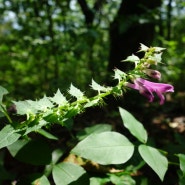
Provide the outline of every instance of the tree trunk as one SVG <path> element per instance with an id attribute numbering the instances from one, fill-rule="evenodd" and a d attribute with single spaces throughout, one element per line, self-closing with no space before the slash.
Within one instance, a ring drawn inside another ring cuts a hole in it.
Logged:
<path id="1" fill-rule="evenodd" d="M 109 37 L 110 35 L 110 52 L 108 69 L 111 71 L 115 68 L 118 68 L 124 71 L 127 71 L 131 67 L 129 63 L 123 62 L 119 62 L 125 58 L 133 53 L 133 52 L 138 51 L 139 45 L 141 43 L 150 46 L 154 38 L 155 28 L 156 23 L 153 17 L 154 10 L 161 5 L 161 0 L 149 0 L 151 1 L 143 0 L 122 0 L 120 7 L 116 16 L 113 22 L 111 23 L 110 28 Z"/>

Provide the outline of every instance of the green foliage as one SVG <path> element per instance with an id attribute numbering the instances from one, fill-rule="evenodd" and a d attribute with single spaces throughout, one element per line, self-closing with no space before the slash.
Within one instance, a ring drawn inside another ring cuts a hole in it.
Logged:
<path id="1" fill-rule="evenodd" d="M 2 102 L 3 96 L 7 94 L 8 94 L 8 92 L 4 87 L 0 86 L 0 102 Z"/>
<path id="2" fill-rule="evenodd" d="M 82 100 L 84 97 L 84 93 L 82 91 L 75 87 L 71 84 L 69 91 L 68 91 L 70 95 L 75 97 L 77 100 Z"/>
<path id="3" fill-rule="evenodd" d="M 76 184 L 89 184 L 89 181 L 86 173 L 84 169 L 81 167 L 77 165 L 70 163 L 59 163 L 53 167 L 53 178 L 56 185 L 60 185 L 62 181 L 62 184 L 67 185 L 71 183 Z"/>
<path id="4" fill-rule="evenodd" d="M 106 92 L 110 90 L 111 90 L 111 88 L 102 86 L 100 85 L 92 79 L 92 83 L 91 86 L 93 90 L 98 91 L 98 93 L 102 92 Z"/>
<path id="5" fill-rule="evenodd" d="M 184 176 L 185 170 L 185 155 L 183 154 L 178 154 L 178 155 L 180 162 L 180 167 L 183 173 Z"/>
<path id="6" fill-rule="evenodd" d="M 125 93 L 128 89 L 127 83 L 132 83 L 135 78 L 139 77 L 146 78 L 143 70 L 149 66 L 159 69 L 163 74 L 163 80 L 167 82 L 173 82 L 175 89 L 180 91 L 180 95 L 176 94 L 177 98 L 177 108 L 185 108 L 184 91 L 185 84 L 184 67 L 185 56 L 184 51 L 185 38 L 184 33 L 184 9 L 185 5 L 183 0 L 164 2 L 160 12 L 148 10 L 146 14 L 140 17 L 134 16 L 130 19 L 125 18 L 125 25 L 120 21 L 120 31 L 125 31 L 130 25 L 130 21 L 135 21 L 144 26 L 149 21 L 152 25 L 153 16 L 160 25 L 154 29 L 160 34 L 155 36 L 157 45 L 162 45 L 162 47 L 147 47 L 142 43 L 139 52 L 144 52 L 144 57 L 140 58 L 135 53 L 121 62 L 131 62 L 135 64 L 135 69 L 125 73 L 118 69 L 114 70 L 115 87 L 100 85 L 107 82 L 107 63 L 109 56 L 109 41 L 110 25 L 114 25 L 113 19 L 118 11 L 121 1 L 101 1 L 86 0 L 88 10 L 94 19 L 90 23 L 86 23 L 86 17 L 79 4 L 80 1 L 70 0 L 64 0 L 60 1 L 54 0 L 39 1 L 35 0 L 17 0 L 11 1 L 5 0 L 0 3 L 0 53 L 1 57 L 0 66 L 0 119 L 0 184 L 30 184 L 37 185 L 59 184 L 68 180 L 67 184 L 88 184 L 93 185 L 120 184 L 149 184 L 149 178 L 142 173 L 144 164 L 153 170 L 164 183 L 169 179 L 165 179 L 166 172 L 172 165 L 178 171 L 179 185 L 185 184 L 184 153 L 184 137 L 175 138 L 175 144 L 171 143 L 164 147 L 166 152 L 158 149 L 162 146 L 155 143 L 157 135 L 153 139 L 147 129 L 149 125 L 144 125 L 125 109 L 119 107 L 120 119 L 124 122 L 118 126 L 125 131 L 120 133 L 117 126 L 104 123 L 96 123 L 92 126 L 87 123 L 82 122 L 79 129 L 74 118 L 88 109 L 97 106 L 105 106 L 104 99 L 111 95 L 117 98 L 123 97 L 127 100 Z M 165 56 L 165 66 L 161 60 L 163 49 L 168 47 L 168 52 Z M 90 87 L 94 92 L 88 91 L 88 85 L 92 78 Z M 95 114 L 88 116 L 89 120 L 96 118 Z M 123 50 L 127 50 L 128 46 L 123 43 Z M 13 113 L 8 107 L 13 103 Z M 22 169 L 22 174 L 13 169 Z M 162 66 L 154 66 L 161 62 Z M 138 89 L 141 94 L 143 89 Z M 173 109 L 167 105 L 167 109 Z M 130 132 L 129 136 L 124 132 Z M 90 94 L 95 96 L 89 98 Z M 145 9 L 141 4 L 137 4 Z M 73 158 L 68 159 L 69 155 Z"/>
<path id="7" fill-rule="evenodd" d="M 16 141 L 21 137 L 21 134 L 17 133 L 17 131 L 10 125 L 6 125 L 0 132 L 0 148 L 2 148 L 10 145 Z"/>
<path id="8" fill-rule="evenodd" d="M 99 133 L 109 131 L 113 130 L 112 129 L 111 125 L 107 124 L 99 124 L 97 125 L 96 125 L 89 127 L 84 128 L 83 130 L 78 132 L 76 136 L 78 139 L 79 140 L 85 139 L 85 138 L 91 134 L 95 133 Z"/>
<path id="9" fill-rule="evenodd" d="M 105 165 L 110 164 L 119 164 L 124 163 L 129 160 L 132 156 L 134 151 L 134 147 L 132 143 L 124 136 L 118 133 L 114 132 L 103 132 L 101 133 L 91 134 L 91 135 L 87 137 L 79 143 L 78 144 L 72 151 L 72 153 L 93 161 L 97 162 L 97 163 Z"/>
<path id="10" fill-rule="evenodd" d="M 124 125 L 132 134 L 133 135 L 141 142 L 146 143 L 147 141 L 147 137 L 148 139 L 147 133 L 142 124 L 143 123 L 141 123 L 134 118 L 129 112 L 121 108 L 119 108 L 120 114 L 123 121 Z"/>
<path id="11" fill-rule="evenodd" d="M 53 96 L 55 97 L 51 97 L 50 100 L 56 104 L 60 105 L 59 106 L 63 104 L 66 104 L 67 102 L 67 100 L 60 91 L 59 89 L 58 89 L 55 95 Z"/>
<path id="12" fill-rule="evenodd" d="M 143 167 L 145 163 L 158 175 L 161 181 L 164 181 L 170 159 L 167 152 L 163 152 L 150 143 L 150 139 L 144 126 L 141 122 L 136 119 L 133 115 L 123 108 L 119 107 L 119 112 L 124 126 L 135 138 L 135 140 L 129 138 L 125 135 L 116 131 L 114 128 L 107 124 L 100 124 L 84 127 L 80 131 L 75 131 L 75 123 L 72 121 L 75 116 L 84 112 L 87 108 L 102 105 L 104 98 L 110 95 L 118 97 L 125 93 L 133 79 L 140 77 L 146 77 L 145 70 L 154 64 L 158 65 L 161 61 L 161 55 L 164 48 L 154 47 L 149 48 L 142 45 L 141 50 L 145 51 L 143 58 L 131 57 L 131 62 L 135 62 L 135 68 L 126 74 L 118 69 L 115 72 L 114 78 L 117 80 L 117 85 L 110 87 L 102 86 L 93 80 L 90 86 L 97 94 L 92 97 L 88 98 L 85 93 L 71 84 L 68 90 L 68 95 L 65 97 L 59 89 L 53 96 L 47 97 L 46 94 L 43 98 L 35 100 L 12 101 L 16 108 L 16 113 L 11 117 L 2 101 L 1 102 L 2 111 L 6 119 L 6 122 L 0 132 L 0 148 L 6 147 L 12 158 L 17 161 L 32 166 L 41 167 L 42 170 L 38 173 L 32 172 L 24 178 L 19 180 L 24 184 L 49 184 L 53 182 L 57 185 L 62 184 L 86 184 L 97 185 L 109 183 L 116 184 L 136 184 L 138 180 L 133 176 Z M 184 153 L 174 155 L 179 157 L 179 163 L 176 163 L 179 168 L 179 182 L 184 183 Z M 52 131 L 53 126 L 65 128 L 68 135 L 64 136 Z M 8 172 L 4 179 L 0 179 L 2 182 L 5 180 L 13 181 L 19 178 L 19 174 L 13 174 L 16 176 L 9 176 Z M 100 177 L 87 170 L 95 168 L 95 172 L 100 172 L 104 175 Z M 0 88 L 1 97 L 8 93 L 6 89 Z M 1 164 L 0 168 L 6 175 L 6 171 L 3 164 Z M 141 181 L 146 184 L 146 177 L 143 177 Z M 146 96 L 153 96 L 150 93 Z M 139 84 L 131 84 L 133 86 Z M 138 91 L 142 94 L 144 92 Z"/>
<path id="13" fill-rule="evenodd" d="M 41 176 L 37 178 L 37 175 L 35 180 L 32 180 L 31 185 L 37 185 L 35 184 L 44 185 L 50 185 L 50 183 L 46 176 L 44 175 Z"/>
<path id="14" fill-rule="evenodd" d="M 155 172 L 160 178 L 162 181 L 164 178 L 164 176 L 168 168 L 168 162 L 167 158 L 163 155 L 155 148 L 145 145 L 140 145 L 139 148 L 139 152 L 143 159 Z"/>
<path id="15" fill-rule="evenodd" d="M 90 26 L 84 21 L 82 12 L 78 2 L 71 0 L 72 1 L 63 0 L 62 2 L 54 0 L 41 2 L 36 0 L 30 1 L 21 0 L 13 2 L 0 2 L 1 21 L 0 32 L 0 39 L 1 43 L 0 47 L 1 61 L 0 66 L 1 70 L 0 84 L 12 91 L 17 98 L 34 98 L 39 96 L 43 91 L 52 94 L 59 86 L 62 90 L 66 90 L 71 82 L 84 90 L 92 77 L 102 81 L 105 79 L 106 75 L 107 62 L 109 46 L 108 35 L 108 29 L 110 22 L 114 17 L 121 1 L 116 1 L 105 2 L 100 6 L 101 12 L 94 16 L 94 20 Z M 88 5 L 96 3 L 88 0 Z M 99 12 L 99 10 L 92 10 Z"/>
<path id="16" fill-rule="evenodd" d="M 161 15 L 162 20 L 161 21 L 160 33 L 159 37 L 156 38 L 157 42 L 168 50 L 164 57 L 167 65 L 164 65 L 160 66 L 160 70 L 164 73 L 163 78 L 166 81 L 173 82 L 175 86 L 177 91 L 182 91 L 183 93 L 185 89 L 183 85 L 185 81 L 184 74 L 184 70 L 182 70 L 184 66 L 185 55 L 184 54 L 184 48 L 185 40 L 182 22 L 185 20 L 185 16 L 184 11 L 185 5 L 183 1 L 179 0 L 174 2 L 172 1 L 168 3 L 170 4 L 163 3 Z M 168 22 L 167 27 L 164 26 L 165 22 Z M 173 3 L 178 4 L 180 4 L 177 6 L 173 6 Z M 171 6 L 171 9 L 167 8 Z"/>

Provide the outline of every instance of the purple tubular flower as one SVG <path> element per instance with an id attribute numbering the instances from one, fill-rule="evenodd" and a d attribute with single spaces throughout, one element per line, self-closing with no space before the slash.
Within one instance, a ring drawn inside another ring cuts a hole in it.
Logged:
<path id="1" fill-rule="evenodd" d="M 149 102 L 153 102 L 154 98 L 154 97 L 153 93 L 155 92 L 159 98 L 160 100 L 160 105 L 164 104 L 165 98 L 163 94 L 163 93 L 170 92 L 174 92 L 174 87 L 171 85 L 170 84 L 158 83 L 151 82 L 147 80 L 141 78 L 137 78 L 134 80 L 134 84 L 131 83 L 127 83 L 128 88 L 129 87 L 137 90 L 143 95 L 147 98 L 148 98 Z"/>

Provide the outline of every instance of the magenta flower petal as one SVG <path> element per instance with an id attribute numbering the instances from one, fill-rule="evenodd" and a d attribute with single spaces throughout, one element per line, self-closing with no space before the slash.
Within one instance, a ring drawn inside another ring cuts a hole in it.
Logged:
<path id="1" fill-rule="evenodd" d="M 153 102 L 154 98 L 153 92 L 154 93 L 156 93 L 160 100 L 160 104 L 163 104 L 165 100 L 165 98 L 163 94 L 167 92 L 174 92 L 174 87 L 171 85 L 170 84 L 158 83 L 151 82 L 141 78 L 138 78 L 134 80 L 134 84 L 130 83 L 127 83 L 127 86 L 134 89 L 138 90 L 140 93 L 141 94 L 148 98 L 149 102 Z"/>
<path id="2" fill-rule="evenodd" d="M 144 86 L 140 86 L 139 89 L 140 94 L 141 94 L 146 97 L 149 101 L 149 102 L 153 102 L 154 98 L 154 96 L 151 90 L 147 88 Z"/>
<path id="3" fill-rule="evenodd" d="M 157 95 L 160 99 L 160 105 L 164 104 L 165 98 L 163 94 L 157 91 L 156 92 Z"/>

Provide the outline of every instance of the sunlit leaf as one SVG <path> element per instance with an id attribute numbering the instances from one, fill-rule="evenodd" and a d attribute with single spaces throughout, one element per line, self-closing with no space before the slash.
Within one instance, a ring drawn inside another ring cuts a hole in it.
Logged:
<path id="1" fill-rule="evenodd" d="M 0 148 L 6 147 L 6 146 L 10 145 L 15 142 L 19 139 L 21 135 L 18 133 L 16 133 L 16 132 L 12 126 L 10 125 L 8 125 L 4 127 L 0 132 Z"/>
<path id="2" fill-rule="evenodd" d="M 80 90 L 71 84 L 69 91 L 68 91 L 70 95 L 71 95 L 77 98 L 78 100 L 83 99 L 84 95 L 84 93 Z"/>
<path id="3" fill-rule="evenodd" d="M 158 47 L 152 47 L 155 48 L 155 52 L 161 52 L 165 50 L 166 50 L 166 48 Z"/>
<path id="4" fill-rule="evenodd" d="M 144 44 L 140 43 L 140 50 L 137 52 L 141 52 L 144 51 L 144 52 L 148 51 L 149 47 L 145 46 Z"/>
<path id="5" fill-rule="evenodd" d="M 110 183 L 110 178 L 108 177 L 103 177 L 105 178 L 101 177 L 91 177 L 90 180 L 90 185 L 104 185 Z"/>
<path id="6" fill-rule="evenodd" d="M 25 135 L 26 135 L 32 132 L 36 132 L 40 129 L 46 125 L 47 125 L 47 122 L 45 120 L 41 120 L 35 124 L 31 126 L 29 125 L 30 126 L 26 127 L 26 130 L 24 134 Z"/>
<path id="7" fill-rule="evenodd" d="M 119 175 L 119 176 L 115 174 L 111 174 L 110 176 L 110 180 L 113 184 L 118 185 L 122 185 L 120 184 L 127 185 L 136 185 L 136 181 L 133 179 L 131 175 L 123 174 L 124 175 Z"/>
<path id="8" fill-rule="evenodd" d="M 23 101 L 19 101 L 17 102 L 13 101 L 14 105 L 15 104 L 17 112 L 17 114 L 22 115 L 29 114 L 33 114 L 37 113 L 37 109 L 30 104 L 27 100 Z"/>
<path id="9" fill-rule="evenodd" d="M 53 96 L 55 97 L 50 97 L 50 100 L 58 105 L 62 105 L 67 103 L 67 100 L 64 96 L 60 91 L 59 89 L 58 89 L 55 95 Z"/>
<path id="10" fill-rule="evenodd" d="M 155 64 L 156 65 L 162 61 L 162 56 L 161 58 L 162 54 L 163 53 L 155 53 L 154 55 L 149 57 L 150 62 L 151 64 Z"/>
<path id="11" fill-rule="evenodd" d="M 100 85 L 92 79 L 92 84 L 91 85 L 92 89 L 97 91 L 100 92 L 105 92 L 111 89 L 109 87 L 105 87 Z"/>
<path id="12" fill-rule="evenodd" d="M 44 173 L 46 176 L 50 175 L 54 165 L 56 164 L 65 153 L 65 149 L 63 148 L 58 148 L 52 151 L 52 160 L 50 164 L 48 165 L 46 165 L 44 172 Z"/>
<path id="13" fill-rule="evenodd" d="M 31 185 L 50 185 L 50 183 L 46 176 L 44 175 L 41 176 L 37 178 L 32 182 L 31 181 Z"/>
<path id="14" fill-rule="evenodd" d="M 127 74 L 122 71 L 118 69 L 115 69 L 114 72 L 115 72 L 114 77 L 114 79 L 118 79 L 118 81 L 122 81 L 120 80 L 125 79 Z"/>
<path id="15" fill-rule="evenodd" d="M 101 164 L 119 164 L 124 163 L 130 159 L 133 154 L 134 150 L 134 147 L 132 143 L 124 136 L 119 133 L 115 132 L 101 132 L 103 133 L 98 133 L 92 134 L 87 137 L 76 145 L 76 146 L 72 151 L 72 153 Z"/>
<path id="16" fill-rule="evenodd" d="M 144 161 L 152 168 L 162 181 L 163 181 L 165 175 L 168 168 L 168 162 L 167 158 L 163 155 L 155 148 L 148 146 L 144 145 L 140 145 L 139 148 L 139 152 Z"/>
<path id="17" fill-rule="evenodd" d="M 80 141 L 81 140 L 85 138 L 91 134 L 94 133 L 99 133 L 107 131 L 111 131 L 112 127 L 111 125 L 107 124 L 98 124 L 96 125 L 92 125 L 94 126 L 87 127 L 77 133 L 77 137 Z"/>
<path id="18" fill-rule="evenodd" d="M 84 184 L 89 184 L 89 180 L 85 171 L 83 168 L 75 164 L 71 163 L 63 162 L 65 163 L 61 163 L 54 166 L 53 169 L 52 173 L 54 181 L 56 185 L 68 185 L 73 183 L 77 185 L 77 184 L 81 185 Z"/>
<path id="19" fill-rule="evenodd" d="M 144 143 L 148 142 L 147 141 L 147 137 L 148 139 L 147 133 L 145 129 L 141 123 L 137 120 L 134 117 L 134 116 L 124 109 L 120 107 L 119 110 L 121 117 L 123 121 L 124 126 L 130 131 L 133 136 L 134 136 L 140 141 Z"/>
<path id="20" fill-rule="evenodd" d="M 130 56 L 128 56 L 125 60 L 121 60 L 123 61 L 136 62 L 137 64 L 140 60 L 140 58 L 133 54 Z"/>
<path id="21" fill-rule="evenodd" d="M 52 102 L 50 101 L 48 97 L 44 96 L 42 99 L 38 100 L 37 104 L 39 104 L 36 106 L 40 107 L 40 110 L 46 110 L 48 108 L 52 108 L 54 106 Z"/>
<path id="22" fill-rule="evenodd" d="M 185 154 L 177 154 L 178 158 L 179 156 L 180 168 L 183 174 L 184 177 L 185 175 Z"/>
<path id="23" fill-rule="evenodd" d="M 7 94 L 8 94 L 8 92 L 4 87 L 0 86 L 0 102 L 2 102 L 3 96 Z"/>

